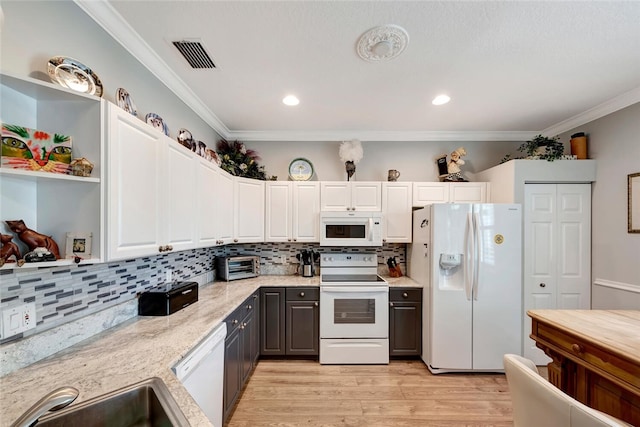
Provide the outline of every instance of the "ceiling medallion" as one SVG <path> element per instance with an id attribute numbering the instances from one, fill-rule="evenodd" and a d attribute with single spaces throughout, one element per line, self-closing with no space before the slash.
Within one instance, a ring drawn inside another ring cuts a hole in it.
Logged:
<path id="1" fill-rule="evenodd" d="M 408 34 L 402 27 L 395 25 L 385 25 L 370 29 L 359 38 L 357 45 L 357 53 L 364 60 L 373 62 L 377 61 L 393 59 L 402 53 L 408 44 L 409 38 Z"/>

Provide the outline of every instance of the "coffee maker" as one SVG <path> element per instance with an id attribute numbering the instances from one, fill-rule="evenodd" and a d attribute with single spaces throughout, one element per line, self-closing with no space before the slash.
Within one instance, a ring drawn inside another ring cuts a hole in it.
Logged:
<path id="1" fill-rule="evenodd" d="M 311 250 L 303 250 L 295 256 L 299 262 L 298 273 L 303 277 L 313 277 L 315 274 L 315 265 L 319 260 L 320 254 Z"/>

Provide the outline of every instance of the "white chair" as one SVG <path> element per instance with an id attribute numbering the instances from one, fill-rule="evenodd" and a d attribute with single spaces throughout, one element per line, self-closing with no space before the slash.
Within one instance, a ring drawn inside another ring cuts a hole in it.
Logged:
<path id="1" fill-rule="evenodd" d="M 540 375 L 535 364 L 530 360 L 514 354 L 505 354 L 503 360 L 507 379 L 512 399 L 514 424 L 515 427 L 598 427 L 606 426 L 613 427 L 630 427 L 630 425 L 622 421 L 587 406 L 574 399 L 560 390 Z"/>

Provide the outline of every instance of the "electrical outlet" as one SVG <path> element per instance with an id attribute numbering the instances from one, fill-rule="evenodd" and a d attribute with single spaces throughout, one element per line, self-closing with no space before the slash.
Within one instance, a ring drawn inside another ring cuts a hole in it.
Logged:
<path id="1" fill-rule="evenodd" d="M 29 330 L 36 327 L 36 312 L 35 303 L 28 303 L 26 304 L 13 306 L 6 309 L 2 312 L 2 339 L 7 338 Z"/>
<path id="2" fill-rule="evenodd" d="M 172 270 L 167 269 L 165 272 L 165 281 L 168 282 L 172 282 Z"/>

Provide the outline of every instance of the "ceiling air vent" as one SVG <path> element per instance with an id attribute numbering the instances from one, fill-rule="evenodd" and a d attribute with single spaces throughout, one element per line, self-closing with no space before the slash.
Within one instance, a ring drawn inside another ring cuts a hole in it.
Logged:
<path id="1" fill-rule="evenodd" d="M 182 41 L 174 41 L 173 44 L 180 52 L 191 66 L 191 67 L 196 69 L 209 68 L 217 68 L 200 42 L 194 41 Z"/>

